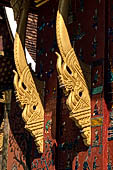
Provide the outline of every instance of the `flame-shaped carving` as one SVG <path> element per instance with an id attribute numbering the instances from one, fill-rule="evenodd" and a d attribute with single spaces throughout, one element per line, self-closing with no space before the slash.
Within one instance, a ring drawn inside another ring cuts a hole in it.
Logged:
<path id="1" fill-rule="evenodd" d="M 44 120 L 44 111 L 39 94 L 36 88 L 35 83 L 30 70 L 27 64 L 25 55 L 23 47 L 24 46 L 25 36 L 25 31 L 27 19 L 28 12 L 30 1 L 28 0 L 27 1 L 25 0 L 24 3 L 20 16 L 20 18 L 18 22 L 16 36 L 15 34 L 14 49 L 14 55 L 15 63 L 17 71 L 18 72 L 14 71 L 15 74 L 14 79 L 14 84 L 16 91 L 16 96 L 21 105 L 24 110 L 23 111 L 22 116 L 25 122 L 25 127 L 31 134 L 34 138 L 37 146 L 38 151 L 41 153 L 43 152 L 43 140 Z M 25 5 L 25 9 L 24 7 Z"/>
<path id="2" fill-rule="evenodd" d="M 60 87 L 62 87 L 66 96 L 68 96 L 66 103 L 70 111 L 70 118 L 72 118 L 75 122 L 77 126 L 81 128 L 81 134 L 82 134 L 85 145 L 90 145 L 91 143 L 91 111 L 90 98 L 87 85 L 85 81 L 83 73 L 74 50 L 71 45 L 69 38 L 68 32 L 65 23 L 67 18 L 68 12 L 69 0 L 59 0 L 59 7 L 57 13 L 56 31 L 57 37 L 57 41 L 58 45 L 61 55 L 57 53 L 56 53 L 58 57 L 57 62 L 57 68 Z"/>

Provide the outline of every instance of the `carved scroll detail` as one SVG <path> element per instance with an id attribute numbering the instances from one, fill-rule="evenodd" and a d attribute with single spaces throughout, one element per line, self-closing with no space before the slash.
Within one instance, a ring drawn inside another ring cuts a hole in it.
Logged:
<path id="1" fill-rule="evenodd" d="M 69 117 L 74 120 L 76 125 L 81 129 L 81 135 L 83 136 L 85 145 L 90 145 L 91 143 L 91 111 L 90 98 L 87 85 L 85 81 L 83 73 L 79 63 L 76 55 L 72 47 L 70 42 L 69 37 L 65 23 L 67 17 L 68 7 L 69 0 L 59 0 L 59 6 L 57 14 L 56 30 L 58 47 L 61 53 L 61 55 L 57 53 L 56 53 L 58 57 L 57 62 L 57 68 L 60 87 L 62 87 L 65 94 L 65 95 L 69 97 L 67 98 L 66 103 L 70 111 L 70 115 Z"/>
<path id="2" fill-rule="evenodd" d="M 34 138 L 35 142 L 37 146 L 38 151 L 41 153 L 43 152 L 43 141 L 44 121 L 44 111 L 40 97 L 36 87 L 35 84 L 33 77 L 28 65 L 27 64 L 25 54 L 23 47 L 24 47 L 25 36 L 25 32 L 27 19 L 29 6 L 30 4 L 30 0 L 24 1 L 23 0 L 22 8 L 19 18 L 17 27 L 17 31 L 15 36 L 14 47 L 14 58 L 17 71 L 18 72 L 14 71 L 15 74 L 14 79 L 14 84 L 16 91 L 16 95 L 17 101 L 20 103 L 22 110 L 23 108 L 22 117 L 25 122 L 25 127 L 31 134 Z M 18 0 L 17 3 L 19 2 Z"/>
<path id="3" fill-rule="evenodd" d="M 24 107 L 24 110 L 22 114 L 23 119 L 25 122 L 25 127 L 32 135 L 35 139 L 36 144 L 39 152 L 43 152 L 43 136 L 44 118 L 44 112 L 40 99 L 39 94 L 38 94 L 32 78 L 30 74 L 30 71 L 28 67 L 26 67 L 21 76 L 19 80 L 18 79 L 18 74 L 15 70 L 14 84 L 16 89 L 17 102 L 18 100 L 20 102 L 22 107 Z"/>
<path id="4" fill-rule="evenodd" d="M 20 80 L 18 77 L 18 74 L 15 70 L 14 72 L 15 74 L 14 79 L 14 83 L 16 91 L 17 101 L 19 101 L 21 105 L 22 108 L 24 108 L 22 115 L 23 118 L 25 122 L 25 127 L 32 135 L 35 139 L 35 142 L 37 146 L 38 151 L 42 153 L 43 151 L 43 137 L 44 119 L 44 112 L 42 104 L 33 79 L 29 68 L 26 64 L 26 66 L 23 70 L 23 71 L 20 76 Z M 15 55 L 15 60 L 16 62 L 17 60 L 16 56 L 20 58 L 23 57 L 24 52 L 23 51 L 20 39 L 19 38 L 18 34 L 16 34 L 15 41 L 19 46 L 19 50 L 21 51 L 21 55 L 18 56 L 18 54 L 16 49 L 16 47 L 14 51 Z M 17 63 L 17 61 L 16 63 L 16 66 L 18 69 L 19 65 Z M 22 64 L 25 65 L 25 63 Z"/>

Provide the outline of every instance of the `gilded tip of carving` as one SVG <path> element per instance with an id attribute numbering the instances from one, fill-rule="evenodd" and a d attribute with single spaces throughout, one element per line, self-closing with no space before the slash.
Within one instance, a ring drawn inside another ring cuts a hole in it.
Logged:
<path id="1" fill-rule="evenodd" d="M 54 53 L 60 58 L 62 56 L 57 52 Z"/>
<path id="2" fill-rule="evenodd" d="M 17 71 L 13 70 L 13 73 L 16 74 L 16 72 Z"/>

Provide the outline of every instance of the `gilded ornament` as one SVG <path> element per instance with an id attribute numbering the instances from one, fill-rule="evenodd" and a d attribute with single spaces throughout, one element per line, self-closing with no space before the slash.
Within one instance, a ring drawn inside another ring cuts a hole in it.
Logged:
<path id="1" fill-rule="evenodd" d="M 15 74 L 14 79 L 14 84 L 16 91 L 16 95 L 17 101 L 20 103 L 22 110 L 23 108 L 22 117 L 25 122 L 25 127 L 31 134 L 34 138 L 35 142 L 37 146 L 38 152 L 42 153 L 43 151 L 43 141 L 44 121 L 44 111 L 41 99 L 40 98 L 39 93 L 35 85 L 35 82 L 33 76 L 29 67 L 27 64 L 25 54 L 24 48 L 25 44 L 25 33 L 27 20 L 28 14 L 28 10 L 30 6 L 30 0 L 23 0 L 18 1 L 12 0 L 12 2 L 16 2 L 17 3 L 13 3 L 14 8 L 14 12 L 16 9 L 16 15 L 21 6 L 21 12 L 19 12 L 20 16 L 16 16 L 17 20 L 18 20 L 17 27 L 17 31 L 15 36 L 14 47 L 14 58 L 17 71 L 14 71 Z"/>
<path id="2" fill-rule="evenodd" d="M 88 89 L 82 70 L 74 50 L 71 45 L 68 33 L 66 26 L 66 23 L 68 15 L 69 0 L 59 0 L 59 5 L 57 13 L 56 28 L 57 41 L 58 45 L 61 55 L 58 53 L 56 53 L 58 57 L 57 62 L 57 68 L 59 81 L 60 87 L 62 87 L 64 92 L 67 97 L 66 103 L 70 111 L 70 115 L 69 117 L 74 120 L 76 125 L 81 129 L 81 134 L 83 137 L 84 142 L 87 146 L 91 144 L 91 106 L 90 97 Z"/>

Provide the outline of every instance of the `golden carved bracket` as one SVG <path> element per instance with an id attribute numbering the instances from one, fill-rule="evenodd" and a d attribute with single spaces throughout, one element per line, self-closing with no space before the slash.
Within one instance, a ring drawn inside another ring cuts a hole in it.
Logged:
<path id="1" fill-rule="evenodd" d="M 14 71 L 15 74 L 14 79 L 14 84 L 16 91 L 16 98 L 19 103 L 20 103 L 22 110 L 23 108 L 22 117 L 25 122 L 25 127 L 30 133 L 34 138 L 37 148 L 38 152 L 43 153 L 43 142 L 44 122 L 44 111 L 40 95 L 39 96 L 39 91 L 41 90 L 37 90 L 35 80 L 28 65 L 27 65 L 25 53 L 24 49 L 25 43 L 25 33 L 27 20 L 28 14 L 28 10 L 30 6 L 30 0 L 23 0 L 23 2 L 21 0 L 19 0 L 14 3 L 15 1 L 13 0 L 12 0 L 12 4 L 14 4 L 14 10 L 16 14 L 20 9 L 21 8 L 21 11 L 17 13 L 21 16 L 16 16 L 15 19 L 16 17 L 18 21 L 17 26 L 17 31 L 15 36 L 14 47 L 14 58 L 17 71 Z M 18 1 L 21 1 L 22 3 L 20 7 L 19 8 L 20 2 Z M 41 86 L 44 86 L 44 84 L 40 82 Z M 40 86 L 39 84 L 38 87 Z"/>
<path id="2" fill-rule="evenodd" d="M 61 55 L 57 53 L 56 53 L 58 57 L 57 62 L 57 68 L 59 81 L 60 87 L 62 87 L 65 94 L 65 95 L 69 97 L 67 98 L 66 103 L 70 111 L 70 115 L 69 117 L 74 120 L 76 125 L 81 129 L 81 134 L 83 137 L 84 144 L 88 146 L 89 145 L 91 144 L 91 106 L 90 97 L 87 85 L 79 62 L 73 48 L 72 47 L 70 42 L 68 33 L 65 22 L 66 22 L 68 14 L 68 12 L 69 0 L 59 0 L 59 5 L 57 13 L 56 29 L 57 41 L 58 45 Z"/>

